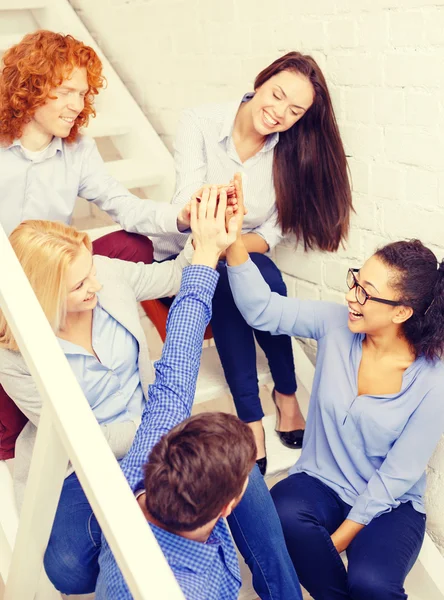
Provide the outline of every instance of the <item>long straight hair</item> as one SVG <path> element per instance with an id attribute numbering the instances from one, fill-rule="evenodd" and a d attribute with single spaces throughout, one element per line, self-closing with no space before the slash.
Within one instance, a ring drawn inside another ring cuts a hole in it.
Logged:
<path id="1" fill-rule="evenodd" d="M 20 223 L 9 236 L 9 241 L 54 332 L 58 332 L 64 324 L 66 316 L 66 300 L 67 296 L 66 281 L 66 276 L 69 266 L 78 255 L 83 246 L 92 251 L 92 245 L 88 234 L 79 231 L 73 227 L 57 222 L 38 220 L 30 220 Z M 0 347 L 14 351 L 20 351 L 4 315 L 0 310 Z"/>
<path id="2" fill-rule="evenodd" d="M 327 85 L 320 68 L 312 57 L 298 52 L 290 52 L 278 59 L 258 74 L 254 85 L 255 91 L 272 77 L 282 71 L 292 71 L 305 76 L 311 83 L 314 89 L 314 101 L 307 113 L 288 130 L 279 133 L 279 141 L 274 152 L 273 174 L 278 214 L 278 221 L 284 234 L 294 233 L 298 242 L 302 240 L 305 250 L 317 248 L 321 250 L 336 251 L 348 234 L 350 214 L 353 209 L 351 191 L 348 175 L 346 158 Z"/>

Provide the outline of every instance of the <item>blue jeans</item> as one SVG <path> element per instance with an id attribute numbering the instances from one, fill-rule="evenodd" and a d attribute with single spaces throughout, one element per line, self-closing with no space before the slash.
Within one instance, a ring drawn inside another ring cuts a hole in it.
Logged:
<path id="1" fill-rule="evenodd" d="M 302 594 L 299 582 L 286 547 L 281 525 L 269 491 L 256 464 L 251 473 L 247 489 L 241 501 L 227 520 L 233 537 L 238 548 L 253 575 L 253 587 L 261 600 L 302 600 Z"/>
<path id="2" fill-rule="evenodd" d="M 49 579 L 58 590 L 66 594 L 86 594 L 94 591 L 99 570 L 98 559 L 101 547 L 101 529 L 78 479 L 74 472 L 64 482 L 50 537 L 44 558 L 44 566 Z"/>
<path id="3" fill-rule="evenodd" d="M 226 262 L 219 262 L 217 269 L 220 275 L 213 300 L 213 313 L 211 323 L 215 343 L 236 408 L 239 418 L 245 422 L 259 421 L 264 415 L 261 405 L 257 378 L 255 338 L 266 355 L 277 392 L 290 395 L 297 389 L 294 363 L 290 337 L 286 335 L 272 335 L 268 332 L 252 329 L 246 322 L 235 304 L 229 283 Z M 286 287 L 279 270 L 270 258 L 260 253 L 251 253 L 250 257 L 259 269 L 263 277 L 273 291 L 286 297 Z"/>
<path id="4" fill-rule="evenodd" d="M 315 600 L 405 600 L 404 581 L 417 558 L 424 538 L 426 518 L 424 514 L 415 510 L 410 502 L 402 504 L 397 508 L 374 519 L 358 533 L 347 549 L 348 566 L 347 571 L 331 540 L 331 535 L 347 517 L 351 507 L 340 499 L 334 491 L 317 479 L 304 473 L 297 473 L 276 484 L 271 491 L 282 525 L 289 553 L 302 584 Z"/>
<path id="5" fill-rule="evenodd" d="M 253 585 L 261 600 L 303 600 L 298 580 L 286 548 L 281 526 L 269 492 L 256 465 L 250 476 L 249 484 L 242 500 L 228 520 L 236 544 L 253 574 Z M 101 543 L 101 530 L 76 475 L 72 474 L 65 480 L 48 546 L 44 558 L 44 565 L 49 578 L 56 588 L 66 594 L 82 594 L 94 592 L 98 573 L 98 559 Z"/>

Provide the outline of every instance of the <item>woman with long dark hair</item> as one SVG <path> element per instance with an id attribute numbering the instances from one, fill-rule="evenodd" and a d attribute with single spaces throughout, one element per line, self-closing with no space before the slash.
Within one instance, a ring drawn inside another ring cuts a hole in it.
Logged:
<path id="1" fill-rule="evenodd" d="M 240 102 L 206 106 L 184 111 L 179 127 L 175 147 L 177 182 L 174 204 L 186 204 L 194 191 L 206 183 L 228 183 L 237 170 L 243 173 L 245 203 L 248 211 L 244 219 L 243 240 L 251 258 L 273 290 L 282 295 L 286 295 L 286 288 L 279 271 L 267 254 L 287 234 L 294 234 L 306 249 L 336 250 L 347 235 L 352 204 L 345 156 L 325 78 L 314 59 L 296 52 L 290 52 L 272 63 L 255 78 L 254 93 L 246 93 Z M 262 421 L 263 414 L 258 389 L 254 336 L 266 354 L 275 385 L 273 394 L 278 416 L 276 428 L 283 444 L 292 448 L 301 448 L 305 423 L 296 400 L 296 383 L 290 337 L 284 335 L 272 336 L 268 333 L 254 330 L 247 324 L 235 306 L 229 286 L 225 262 L 221 261 L 218 267 L 220 278 L 213 303 L 212 330 L 224 371 L 240 418 L 250 424 L 256 438 L 259 468 L 265 474 L 266 464 L 265 442 Z M 154 241 L 156 260 L 163 260 L 179 252 L 185 239 L 184 235 L 164 236 Z"/>
<path id="2" fill-rule="evenodd" d="M 433 253 L 417 240 L 394 242 L 380 249 L 360 268 L 349 268 L 347 279 L 346 305 L 286 298 L 272 292 L 251 260 L 241 238 L 227 252 L 229 280 L 237 306 L 250 326 L 276 334 L 296 335 L 315 339 L 318 344 L 317 360 L 303 450 L 289 477 L 270 490 L 282 524 L 288 550 L 301 583 L 315 599 L 344 600 L 405 600 L 404 582 L 419 553 L 424 536 L 426 520 L 424 502 L 427 463 L 444 431 L 444 366 L 441 359 L 444 353 L 444 260 L 440 264 Z M 338 554 L 347 550 L 348 566 L 346 570 Z"/>

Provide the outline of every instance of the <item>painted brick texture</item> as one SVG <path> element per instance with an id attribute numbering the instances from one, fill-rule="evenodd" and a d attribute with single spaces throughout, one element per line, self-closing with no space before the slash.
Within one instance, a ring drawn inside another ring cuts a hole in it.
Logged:
<path id="1" fill-rule="evenodd" d="M 323 69 L 330 88 L 349 160 L 356 209 L 347 246 L 334 256 L 325 253 L 294 251 L 289 243 L 276 249 L 276 260 L 283 271 L 290 291 L 306 298 L 342 299 L 346 269 L 360 264 L 377 246 L 390 240 L 414 236 L 431 245 L 441 259 L 444 252 L 444 0 L 276 0 L 271 3 L 264 0 L 101 0 L 70 0 L 73 5 L 167 145 L 171 149 L 180 108 L 201 103 L 235 99 L 251 88 L 255 74 L 280 54 L 295 49 L 312 54 Z M 434 537 L 444 548 L 444 441 L 430 464 L 429 522 Z"/>

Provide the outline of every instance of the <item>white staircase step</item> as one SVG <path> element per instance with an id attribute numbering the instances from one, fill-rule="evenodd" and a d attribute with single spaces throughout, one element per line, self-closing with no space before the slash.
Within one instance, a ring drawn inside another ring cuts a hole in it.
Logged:
<path id="1" fill-rule="evenodd" d="M 49 4 L 49 0 L 0 0 L 0 10 L 31 10 L 45 7 Z"/>
<path id="2" fill-rule="evenodd" d="M 102 137 L 109 137 L 117 135 L 122 135 L 128 133 L 130 130 L 130 126 L 127 122 L 120 119 L 118 115 L 114 115 L 101 113 L 97 113 L 96 117 L 91 119 L 87 128 L 85 128 L 85 133 L 90 136 L 95 138 Z"/>
<path id="3" fill-rule="evenodd" d="M 152 186 L 158 184 L 161 180 L 161 176 L 157 173 L 153 171 L 152 167 L 147 161 L 134 159 L 123 159 L 116 161 L 111 161 L 106 163 L 107 171 L 116 179 L 129 189 Z"/>
<path id="4" fill-rule="evenodd" d="M 20 42 L 25 35 L 21 33 L 14 33 L 12 34 L 0 34 L 0 55 L 4 53 L 8 49 L 12 46 Z"/>

